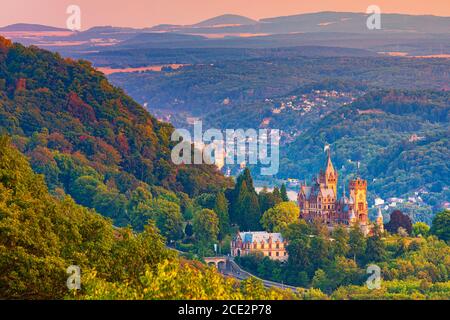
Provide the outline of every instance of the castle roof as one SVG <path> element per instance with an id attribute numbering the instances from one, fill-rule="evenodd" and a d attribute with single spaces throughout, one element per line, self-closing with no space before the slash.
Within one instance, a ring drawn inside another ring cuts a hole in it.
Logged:
<path id="1" fill-rule="evenodd" d="M 306 199 L 309 199 L 311 194 L 311 189 L 313 189 L 309 186 L 303 186 L 302 185 L 301 190 L 305 196 Z"/>
<path id="2" fill-rule="evenodd" d="M 331 173 L 335 174 L 336 172 L 333 165 L 331 158 L 331 155 L 329 149 L 328 152 L 326 168 L 325 172 L 327 176 Z"/>
<path id="3" fill-rule="evenodd" d="M 256 232 L 241 232 L 240 231 L 239 236 L 242 240 L 245 243 L 249 242 L 250 243 L 257 242 L 261 242 L 268 243 L 270 238 L 272 239 L 272 242 L 283 242 L 284 240 L 281 234 L 282 233 L 270 233 L 263 231 L 258 231 Z"/>

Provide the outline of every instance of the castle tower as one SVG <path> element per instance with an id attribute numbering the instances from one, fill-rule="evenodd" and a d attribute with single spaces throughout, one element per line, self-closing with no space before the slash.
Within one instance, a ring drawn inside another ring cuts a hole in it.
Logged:
<path id="1" fill-rule="evenodd" d="M 350 186 L 350 196 L 353 201 L 354 205 L 354 209 L 358 222 L 362 225 L 367 225 L 368 221 L 368 215 L 367 192 L 367 181 L 362 179 L 358 177 L 357 179 L 351 180 L 349 184 Z"/>
<path id="2" fill-rule="evenodd" d="M 333 189 L 334 193 L 335 199 L 337 199 L 337 192 L 338 174 L 336 170 L 335 170 L 332 162 L 331 159 L 330 149 L 328 149 L 328 155 L 326 169 L 324 175 L 325 179 L 325 183 L 327 187 Z"/>
<path id="3" fill-rule="evenodd" d="M 383 233 L 384 233 L 384 225 L 382 212 L 380 207 L 378 207 L 378 212 L 376 220 L 376 223 L 380 232 Z"/>

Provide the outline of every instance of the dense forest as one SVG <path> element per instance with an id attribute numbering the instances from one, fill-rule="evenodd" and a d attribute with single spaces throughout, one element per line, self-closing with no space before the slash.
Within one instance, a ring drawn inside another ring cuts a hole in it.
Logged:
<path id="1" fill-rule="evenodd" d="M 11 136 L 16 146 L 30 158 L 34 170 L 45 175 L 46 181 L 52 193 L 60 195 L 65 193 L 71 195 L 78 203 L 95 209 L 104 215 L 113 218 L 117 226 L 136 225 L 142 228 L 142 224 L 135 221 L 137 197 L 173 197 L 179 206 L 179 200 L 199 195 L 204 192 L 214 192 L 232 184 L 212 165 L 176 166 L 170 160 L 170 150 L 174 143 L 170 139 L 173 127 L 166 123 L 159 122 L 121 90 L 110 85 L 102 73 L 95 71 L 88 62 L 63 59 L 56 54 L 33 47 L 26 48 L 0 37 L 0 129 Z M 141 189 L 152 190 L 150 195 L 142 195 Z"/>
<path id="2" fill-rule="evenodd" d="M 27 160 L 10 142 L 6 136 L 1 136 L 0 141 L 0 268 L 0 298 L 5 299 L 195 299 L 288 299 L 301 298 L 300 294 L 274 289 L 268 290 L 263 287 L 261 282 L 251 279 L 239 283 L 234 280 L 225 278 L 212 268 L 208 268 L 200 262 L 180 258 L 172 251 L 165 247 L 165 240 L 153 223 L 147 224 L 143 232 L 136 234 L 129 228 L 118 229 L 113 226 L 110 220 L 104 218 L 94 211 L 78 205 L 68 196 L 61 199 L 56 198 L 49 193 L 42 175 L 35 174 Z M 66 286 L 68 275 L 65 270 L 72 265 L 78 265 L 81 271 L 82 292 L 69 292 Z M 313 297 L 317 295 L 313 292 L 303 297 Z"/>

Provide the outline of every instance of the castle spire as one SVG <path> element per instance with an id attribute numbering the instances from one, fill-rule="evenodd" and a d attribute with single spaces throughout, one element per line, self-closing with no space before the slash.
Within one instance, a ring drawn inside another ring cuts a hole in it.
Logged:
<path id="1" fill-rule="evenodd" d="M 331 158 L 331 153 L 329 145 L 328 144 L 326 149 L 327 153 L 327 163 L 325 172 L 328 174 L 332 172 L 334 173 L 335 171 Z"/>
<path id="2" fill-rule="evenodd" d="M 334 168 L 331 158 L 330 146 L 327 144 L 324 149 L 327 153 L 327 162 L 325 171 L 322 176 L 326 186 L 329 188 L 333 189 L 334 194 L 334 198 L 337 199 L 338 197 L 337 190 L 338 178 L 338 174 L 336 170 Z"/>
<path id="3" fill-rule="evenodd" d="M 360 161 L 357 161 L 357 170 L 356 177 L 359 178 L 360 176 Z"/>
<path id="4" fill-rule="evenodd" d="M 384 226 L 383 217 L 381 209 L 381 207 L 378 207 L 378 212 L 376 220 L 376 224 L 378 227 L 380 232 L 383 233 L 384 231 Z"/>
<path id="5" fill-rule="evenodd" d="M 345 182 L 343 179 L 343 197 L 344 201 L 346 197 L 345 188 Z"/>

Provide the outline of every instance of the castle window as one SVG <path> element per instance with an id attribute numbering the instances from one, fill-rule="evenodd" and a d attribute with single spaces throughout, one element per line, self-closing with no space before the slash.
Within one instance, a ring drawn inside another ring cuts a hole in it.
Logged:
<path id="1" fill-rule="evenodd" d="M 279 249 L 279 244 L 277 243 L 276 245 L 276 249 Z"/>
<path id="2" fill-rule="evenodd" d="M 257 243 L 254 243 L 253 246 L 254 249 L 257 249 Z"/>
<path id="3" fill-rule="evenodd" d="M 278 257 L 279 256 L 279 252 L 276 252 L 276 256 Z"/>
<path id="4" fill-rule="evenodd" d="M 272 256 L 272 252 L 269 252 L 268 255 L 271 256 Z"/>

